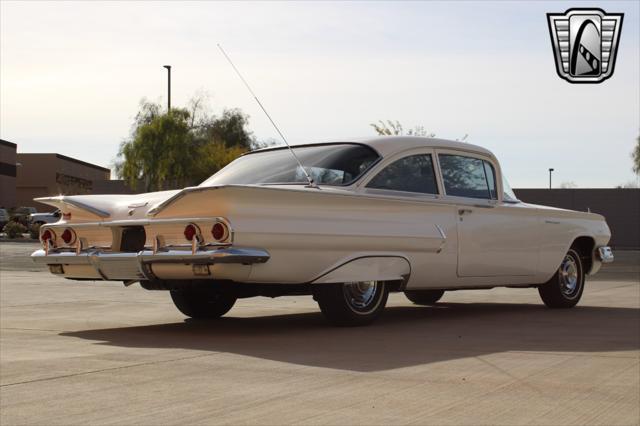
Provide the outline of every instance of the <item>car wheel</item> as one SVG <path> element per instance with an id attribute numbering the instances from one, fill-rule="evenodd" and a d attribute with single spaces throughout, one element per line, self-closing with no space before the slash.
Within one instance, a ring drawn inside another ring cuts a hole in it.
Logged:
<path id="1" fill-rule="evenodd" d="M 208 319 L 219 318 L 228 312 L 234 305 L 236 301 L 236 297 L 219 291 L 208 289 L 182 289 L 180 290 L 171 290 L 170 292 L 173 302 L 180 312 L 189 317 L 196 319 Z"/>
<path id="2" fill-rule="evenodd" d="M 552 278 L 546 283 L 538 287 L 539 294 L 547 307 L 554 308 L 570 308 L 576 305 L 580 299 L 583 293 L 585 278 L 583 266 L 580 257 L 576 251 L 572 249 L 565 255 L 560 266 Z"/>
<path id="3" fill-rule="evenodd" d="M 388 296 L 388 290 L 384 282 L 370 281 L 337 284 L 317 284 L 314 289 L 314 298 L 318 303 L 321 310 L 325 317 L 332 323 L 339 326 L 358 326 L 370 324 L 383 312 Z"/>
<path id="4" fill-rule="evenodd" d="M 445 290 L 414 290 L 412 291 L 405 291 L 405 296 L 412 302 L 417 305 L 433 305 L 441 299 L 444 294 Z"/>

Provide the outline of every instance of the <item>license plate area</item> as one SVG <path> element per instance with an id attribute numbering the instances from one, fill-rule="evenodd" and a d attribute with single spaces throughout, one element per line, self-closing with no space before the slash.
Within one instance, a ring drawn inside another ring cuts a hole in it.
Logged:
<path id="1" fill-rule="evenodd" d="M 193 272 L 195 276 L 209 276 L 210 272 L 209 265 L 205 264 L 193 264 L 192 267 Z"/>
<path id="2" fill-rule="evenodd" d="M 133 252 L 133 253 L 141 251 L 145 249 L 146 235 L 145 230 L 143 226 L 127 226 L 122 229 L 120 251 L 125 252 Z"/>

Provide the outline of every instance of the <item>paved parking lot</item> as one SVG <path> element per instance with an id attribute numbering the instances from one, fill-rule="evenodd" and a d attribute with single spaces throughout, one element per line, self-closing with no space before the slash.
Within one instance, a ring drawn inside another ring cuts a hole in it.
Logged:
<path id="1" fill-rule="evenodd" d="M 311 298 L 301 297 L 242 299 L 224 319 L 212 322 L 186 321 L 173 306 L 167 293 L 146 291 L 135 285 L 127 289 L 117 283 L 74 282 L 54 277 L 31 264 L 24 256 L 37 247 L 33 244 L 1 243 L 0 416 L 0 424 L 263 424 L 639 424 L 640 418 L 640 252 L 616 252 L 618 261 L 590 280 L 578 309 L 552 311 L 543 307 L 534 289 L 501 289 L 447 293 L 438 307 L 414 307 L 400 294 L 392 295 L 385 315 L 372 327 L 339 329 L 327 326 Z"/>

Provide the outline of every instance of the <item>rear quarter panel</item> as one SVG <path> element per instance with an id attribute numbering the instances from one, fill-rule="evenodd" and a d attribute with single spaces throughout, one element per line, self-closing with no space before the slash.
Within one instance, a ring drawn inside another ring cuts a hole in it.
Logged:
<path id="1" fill-rule="evenodd" d="M 369 196 L 328 189 L 290 189 L 243 186 L 224 186 L 187 194 L 158 213 L 155 217 L 224 216 L 230 220 L 233 230 L 233 245 L 239 247 L 257 247 L 266 249 L 272 256 L 267 263 L 252 266 L 248 281 L 272 283 L 300 283 L 313 281 L 342 264 L 359 257 L 382 256 L 396 256 L 406 258 L 412 267 L 408 287 L 435 287 L 456 281 L 457 249 L 457 238 L 455 218 L 455 206 L 422 201 L 400 200 Z"/>

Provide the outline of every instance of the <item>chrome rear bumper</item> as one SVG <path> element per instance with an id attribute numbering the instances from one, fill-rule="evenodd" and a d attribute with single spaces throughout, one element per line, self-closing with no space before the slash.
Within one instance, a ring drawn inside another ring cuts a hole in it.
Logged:
<path id="1" fill-rule="evenodd" d="M 95 274 L 85 278 L 94 278 L 108 280 L 152 280 L 156 278 L 152 270 L 153 264 L 198 265 L 231 264 L 248 265 L 267 262 L 270 257 L 269 253 L 263 249 L 245 248 L 219 247 L 212 249 L 199 250 L 195 252 L 183 250 L 164 250 L 156 252 L 145 250 L 136 253 L 110 252 L 102 250 L 84 250 L 79 253 L 72 251 L 58 251 L 46 253 L 45 250 L 37 250 L 30 256 L 35 263 L 49 266 L 51 271 L 63 275 L 67 275 L 65 267 L 75 268 L 82 267 L 95 270 Z"/>

